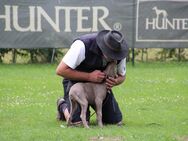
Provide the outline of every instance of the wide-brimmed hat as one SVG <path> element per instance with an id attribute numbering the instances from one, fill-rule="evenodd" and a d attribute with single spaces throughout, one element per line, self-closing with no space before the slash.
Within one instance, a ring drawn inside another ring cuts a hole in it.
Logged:
<path id="1" fill-rule="evenodd" d="M 119 32 L 114 30 L 110 31 L 111 30 L 104 30 L 100 31 L 97 35 L 96 40 L 97 44 L 101 50 L 104 55 L 105 55 L 111 59 L 117 60 L 121 60 L 125 58 L 128 54 L 128 48 L 125 40 L 123 35 Z"/>

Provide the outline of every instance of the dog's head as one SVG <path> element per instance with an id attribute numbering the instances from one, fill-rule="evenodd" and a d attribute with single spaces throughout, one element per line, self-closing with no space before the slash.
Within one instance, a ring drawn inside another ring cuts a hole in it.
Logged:
<path id="1" fill-rule="evenodd" d="M 109 62 L 105 70 L 104 71 L 104 72 L 106 76 L 106 78 L 111 77 L 116 77 L 117 73 L 117 61 L 111 61 L 113 62 Z"/>

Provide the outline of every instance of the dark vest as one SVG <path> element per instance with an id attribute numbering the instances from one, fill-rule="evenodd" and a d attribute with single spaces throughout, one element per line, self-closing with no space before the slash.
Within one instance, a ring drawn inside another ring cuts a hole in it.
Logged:
<path id="1" fill-rule="evenodd" d="M 96 39 L 97 33 L 92 33 L 94 34 L 87 34 L 76 39 L 77 40 L 81 40 L 85 45 L 85 59 L 80 65 L 76 67 L 76 70 L 87 72 L 91 72 L 95 70 L 99 70 L 103 71 L 105 69 L 106 65 L 105 61 L 103 60 L 103 56 L 101 51 L 98 46 L 96 42 Z"/>

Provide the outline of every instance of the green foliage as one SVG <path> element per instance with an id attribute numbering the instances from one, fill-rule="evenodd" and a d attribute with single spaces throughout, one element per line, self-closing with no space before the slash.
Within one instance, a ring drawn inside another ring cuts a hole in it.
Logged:
<path id="1" fill-rule="evenodd" d="M 7 53 L 12 49 L 0 49 L 0 64 L 2 61 L 2 59 L 6 53 Z"/>
<path id="2" fill-rule="evenodd" d="M 19 55 L 21 59 L 22 58 L 30 58 L 29 61 L 30 62 L 24 62 L 27 63 L 50 63 L 58 60 L 58 57 L 61 56 L 61 57 L 63 56 L 63 52 L 61 50 L 57 49 L 47 48 L 49 49 L 43 49 L 37 48 L 39 49 L 0 49 L 0 62 L 3 62 L 3 58 L 7 53 L 12 52 L 12 61 L 13 63 L 17 63 L 17 59 Z M 52 57 L 53 55 L 53 59 Z"/>
<path id="3" fill-rule="evenodd" d="M 185 48 L 181 48 L 177 49 L 173 48 L 174 49 L 163 49 L 157 53 L 162 56 L 161 57 L 160 59 L 162 60 L 166 60 L 168 58 L 173 58 L 171 59 L 178 58 L 178 60 L 186 60 L 186 56 L 187 50 Z"/>
<path id="4" fill-rule="evenodd" d="M 56 99 L 63 95 L 63 89 L 61 83 L 62 78 L 55 75 L 55 69 L 57 65 L 39 65 L 41 64 L 35 65 L 22 65 L 14 64 L 10 65 L 0 64 L 0 141 L 73 141 L 127 141 L 185 141 L 188 137 L 188 79 L 186 75 L 188 71 L 188 62 L 182 63 L 136 63 L 134 68 L 129 63 L 127 66 L 127 75 L 126 82 L 121 85 L 114 88 L 114 92 L 124 117 L 123 121 L 124 125 L 122 127 L 118 127 L 115 125 L 105 125 L 103 129 L 101 129 L 96 125 L 95 116 L 92 116 L 91 121 L 91 129 L 85 129 L 82 127 L 67 127 L 65 122 L 56 121 Z"/>
<path id="5" fill-rule="evenodd" d="M 44 63 L 51 63 L 52 59 L 51 61 L 53 53 L 53 49 L 49 48 L 47 49 L 24 49 L 25 52 L 27 52 L 23 55 L 29 54 L 30 58 L 30 62 L 33 63 L 41 63 L 39 62 Z M 54 58 L 57 58 L 58 54 L 62 54 L 63 53 L 57 50 L 55 50 L 54 54 Z"/>
<path id="6" fill-rule="evenodd" d="M 0 49 L 0 63 L 11 63 L 9 62 L 18 63 L 44 63 L 59 62 L 62 58 L 64 54 L 67 50 L 67 48 L 60 49 L 56 49 L 48 48 L 43 49 L 37 48 L 39 49 Z M 158 60 L 162 61 L 171 60 L 185 61 L 188 60 L 188 50 L 187 48 L 177 49 L 160 49 L 156 50 L 153 48 L 145 48 L 141 49 L 138 48 L 134 49 L 134 56 L 136 61 L 145 61 Z M 129 52 L 129 53 L 126 59 L 128 63 L 130 61 L 131 61 L 133 56 L 132 54 L 132 50 L 130 47 Z M 8 59 L 5 58 L 9 58 L 9 61 L 3 61 Z"/>

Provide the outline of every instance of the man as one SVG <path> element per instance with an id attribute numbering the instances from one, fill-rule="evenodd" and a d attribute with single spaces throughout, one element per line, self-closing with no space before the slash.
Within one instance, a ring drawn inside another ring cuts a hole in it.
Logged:
<path id="1" fill-rule="evenodd" d="M 128 54 L 128 48 L 123 35 L 117 31 L 103 30 L 98 33 L 88 34 L 82 36 L 76 39 L 71 46 L 71 47 L 62 60 L 58 66 L 56 70 L 57 75 L 64 77 L 63 81 L 64 91 L 64 98 L 60 98 L 57 102 L 58 118 L 60 120 L 65 120 L 67 121 L 70 115 L 69 113 L 70 107 L 69 96 L 68 94 L 71 86 L 77 82 L 87 82 L 100 83 L 104 81 L 105 75 L 103 72 L 108 62 L 116 59 L 118 63 L 117 68 L 117 78 L 111 78 L 106 79 L 106 86 L 108 90 L 108 93 L 103 103 L 102 113 L 102 117 L 103 123 L 112 124 L 122 124 L 122 114 L 117 103 L 115 98 L 112 92 L 112 87 L 120 84 L 125 81 L 126 67 L 126 57 Z M 73 116 L 72 120 L 73 124 L 77 124 L 81 123 L 80 112 L 81 110 L 79 106 Z M 88 107 L 87 116 L 87 120 L 89 123 L 89 119 L 90 113 L 89 108 Z"/>

